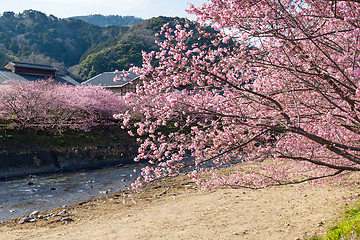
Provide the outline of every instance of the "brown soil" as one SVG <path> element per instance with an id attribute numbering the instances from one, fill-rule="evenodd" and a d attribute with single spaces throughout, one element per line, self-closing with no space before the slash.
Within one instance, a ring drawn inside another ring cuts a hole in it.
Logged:
<path id="1" fill-rule="evenodd" d="M 309 186 L 299 189 L 299 185 L 292 185 L 273 187 L 260 190 L 240 189 L 232 189 L 226 188 L 209 191 L 202 191 L 190 180 L 186 176 L 158 181 L 150 185 L 146 191 L 137 197 L 137 204 L 126 205 L 122 204 L 123 198 L 121 193 L 79 203 L 66 209 L 68 214 L 32 223 L 19 224 L 19 218 L 0 225 L 0 240 L 41 239 L 99 239 L 103 240 L 110 239 L 277 239 L 305 239 L 316 234 L 324 234 L 331 225 L 342 216 L 344 209 L 353 202 L 349 200 L 345 201 L 342 197 L 356 196 L 356 187 L 351 190 L 345 187 L 340 188 L 328 185 L 315 186 Z M 57 208 L 40 214 L 57 213 L 66 208 Z M 63 221 L 64 216 L 70 217 L 74 221 Z"/>

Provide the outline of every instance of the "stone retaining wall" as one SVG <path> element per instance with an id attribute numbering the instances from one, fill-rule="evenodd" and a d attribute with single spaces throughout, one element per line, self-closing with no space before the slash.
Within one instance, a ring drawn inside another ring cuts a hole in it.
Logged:
<path id="1" fill-rule="evenodd" d="M 132 163 L 136 152 L 136 147 L 131 145 L 117 145 L 119 146 L 103 147 L 91 147 L 77 148 L 55 149 L 40 151 L 33 151 L 17 153 L 1 152 L 0 155 L 0 178 L 19 177 L 33 174 L 46 173 L 70 170 L 74 170 L 84 168 L 90 168 L 122 163 Z"/>

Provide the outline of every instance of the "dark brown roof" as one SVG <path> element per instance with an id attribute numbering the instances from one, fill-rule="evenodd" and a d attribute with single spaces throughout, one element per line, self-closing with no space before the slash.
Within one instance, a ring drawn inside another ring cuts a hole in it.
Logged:
<path id="1" fill-rule="evenodd" d="M 51 66 L 46 65 L 34 64 L 27 63 L 15 62 L 12 61 L 7 64 L 10 65 L 14 67 L 28 68 L 33 69 L 37 69 L 53 71 L 57 71 L 59 70 Z"/>

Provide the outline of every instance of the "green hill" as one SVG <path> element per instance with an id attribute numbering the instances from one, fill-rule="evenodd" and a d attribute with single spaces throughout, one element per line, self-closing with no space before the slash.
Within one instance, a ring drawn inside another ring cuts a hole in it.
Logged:
<path id="1" fill-rule="evenodd" d="M 77 19 L 60 19 L 52 15 L 48 16 L 38 11 L 32 10 L 27 10 L 22 13 L 16 14 L 12 12 L 4 12 L 0 18 L 0 62 L 2 65 L 8 60 L 15 57 L 21 60 L 30 55 L 44 56 L 54 63 L 63 63 L 65 67 L 69 67 L 78 64 L 80 60 L 88 50 L 96 47 L 100 44 L 111 41 L 116 42 L 115 37 L 128 31 L 128 27 L 115 26 L 103 27 L 87 23 Z"/>
<path id="2" fill-rule="evenodd" d="M 166 22 L 173 22 L 173 18 L 163 17 L 158 17 L 147 20 L 145 20 L 131 27 L 127 32 L 120 36 L 119 36 L 117 43 L 109 47 L 101 46 L 92 50 L 80 64 L 80 75 L 83 79 L 87 79 L 105 71 L 110 71 L 128 69 L 131 65 L 140 66 L 142 63 L 142 57 L 141 52 L 146 51 L 148 52 L 159 49 L 155 41 L 155 35 Z"/>
<path id="3" fill-rule="evenodd" d="M 132 65 L 139 66 L 142 64 L 142 57 L 141 52 L 144 51 L 149 52 L 158 50 L 158 46 L 155 42 L 156 39 L 155 34 L 159 32 L 164 24 L 169 23 L 171 28 L 175 28 L 175 25 L 179 23 L 185 23 L 185 18 L 161 17 L 156 17 L 141 22 L 133 26 L 124 34 L 118 36 L 117 43 L 112 46 L 105 47 L 102 45 L 89 51 L 87 57 L 81 61 L 79 73 L 82 79 L 88 79 L 102 72 L 127 69 Z M 188 44 L 192 44 L 196 41 L 197 37 L 189 40 Z M 189 23 L 191 29 L 195 31 L 195 23 Z M 207 31 L 214 33 L 213 29 L 207 27 Z"/>
<path id="4" fill-rule="evenodd" d="M 24 61 L 25 62 L 51 65 L 61 70 L 62 73 L 71 73 L 74 78 L 80 81 L 86 80 L 102 72 L 127 69 L 132 65 L 138 66 L 142 64 L 142 51 L 150 52 L 159 48 L 155 43 L 155 35 L 166 22 L 173 26 L 178 22 L 184 22 L 185 19 L 165 17 L 158 17 L 142 21 L 130 27 L 122 26 L 111 26 L 103 27 L 85 22 L 79 19 L 72 18 L 66 19 L 62 19 L 33 10 L 27 10 L 22 13 L 4 12 L 0 17 L 0 67 L 2 67 L 10 60 Z M 194 28 L 195 24 L 189 24 Z"/>

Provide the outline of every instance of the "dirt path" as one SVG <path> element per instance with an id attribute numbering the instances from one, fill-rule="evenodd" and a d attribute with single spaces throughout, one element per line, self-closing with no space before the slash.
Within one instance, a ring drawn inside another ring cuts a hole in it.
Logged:
<path id="1" fill-rule="evenodd" d="M 62 221 L 63 216 L 53 217 L 48 220 L 39 220 L 33 223 L 18 224 L 19 219 L 15 219 L 10 223 L 0 224 L 0 240 L 29 239 L 87 239 L 202 239 L 305 239 L 315 233 L 323 233 L 341 214 L 347 204 L 353 204 L 341 198 L 357 194 L 354 190 L 340 189 L 330 186 L 309 187 L 299 191 L 298 186 L 288 186 L 274 187 L 262 190 L 226 189 L 219 189 L 211 191 L 201 191 L 190 181 L 185 178 L 176 178 L 163 181 L 153 185 L 150 190 L 140 197 L 137 204 L 129 206 L 122 204 L 122 196 L 118 193 L 105 198 L 95 199 L 67 208 L 68 216 L 75 221 L 68 222 Z M 60 208 L 43 213 L 56 213 L 64 209 Z"/>

